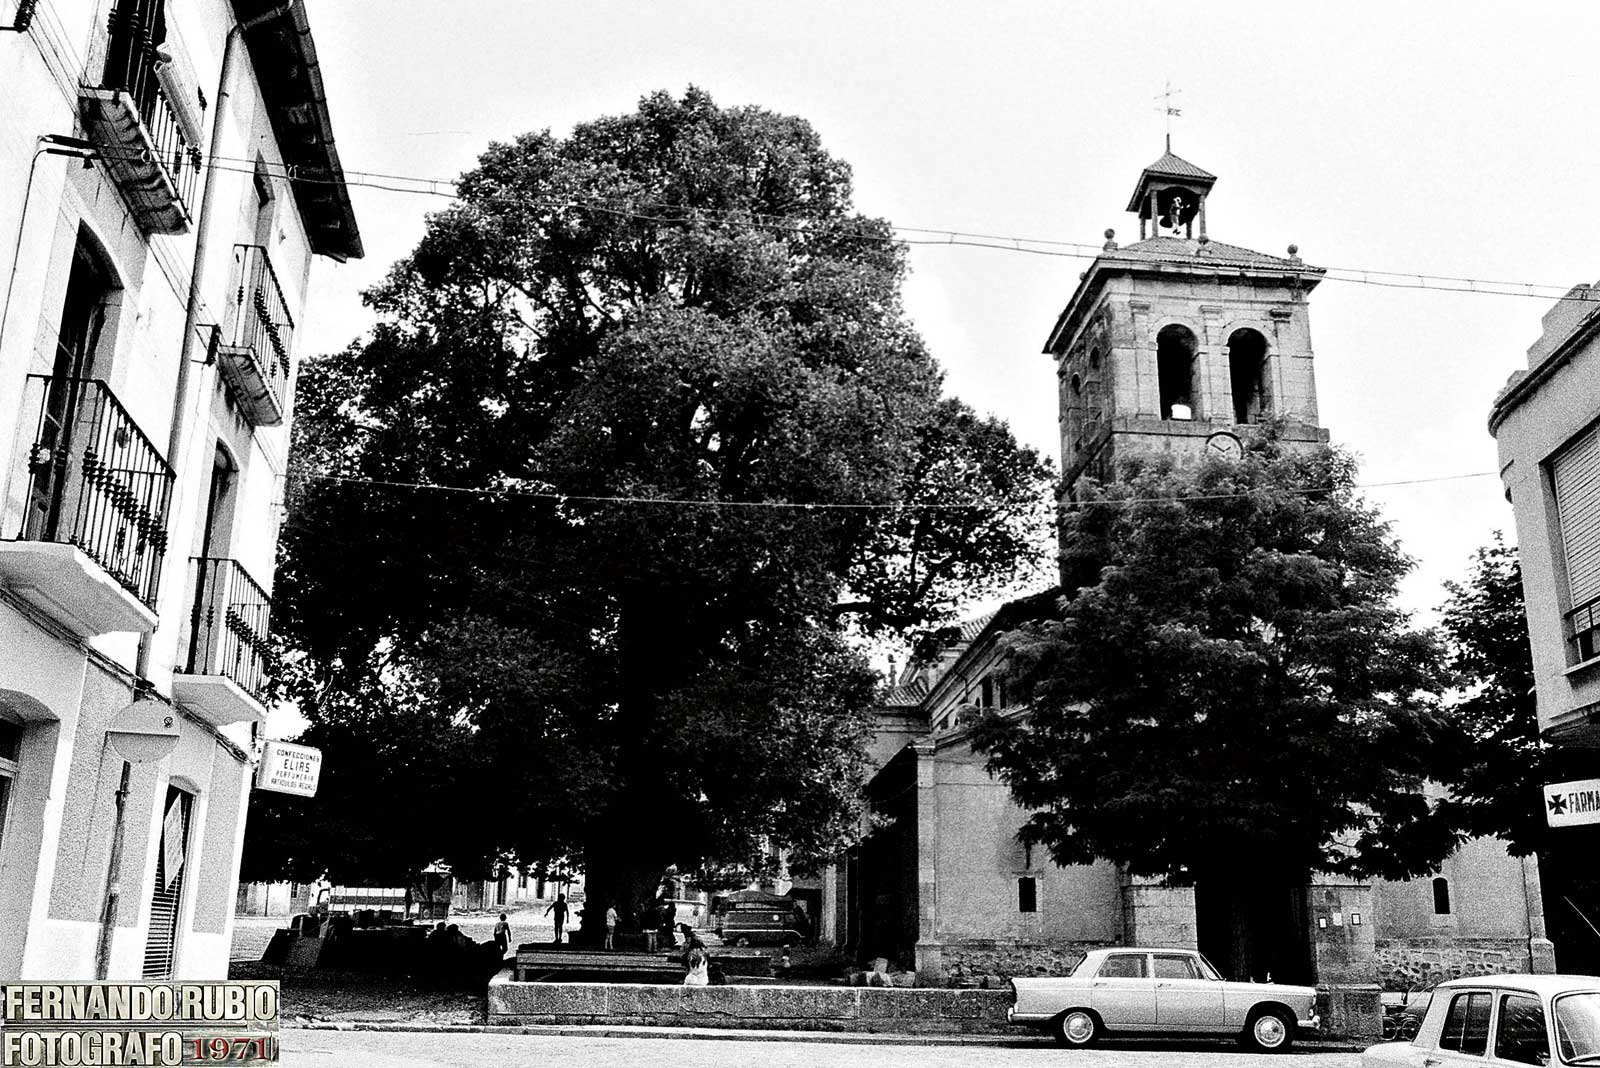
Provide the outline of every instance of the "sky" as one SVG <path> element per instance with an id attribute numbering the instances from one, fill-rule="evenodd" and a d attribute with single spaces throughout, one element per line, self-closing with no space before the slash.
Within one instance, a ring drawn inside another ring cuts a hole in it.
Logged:
<path id="1" fill-rule="evenodd" d="M 1419 275 L 1535 283 L 1537 296 L 1495 296 L 1326 280 L 1311 296 L 1311 329 L 1322 426 L 1361 458 L 1363 484 L 1483 475 L 1367 490 L 1418 567 L 1402 588 L 1402 603 L 1425 620 L 1442 599 L 1441 581 L 1464 576 L 1474 549 L 1511 523 L 1486 422 L 1493 397 L 1539 335 L 1553 290 L 1600 277 L 1600 140 L 1588 131 L 1600 6 L 1592 3 L 1114 3 L 692 0 L 670 4 L 553 0 L 387 0 L 383 4 L 306 0 L 345 170 L 453 179 L 492 141 L 630 111 L 647 92 L 702 86 L 723 106 L 751 104 L 809 119 L 829 152 L 853 165 L 857 209 L 902 226 L 1096 245 L 1109 227 L 1125 242 L 1137 240 L 1137 218 L 1122 211 L 1143 168 L 1163 152 L 1162 90 L 1174 88 L 1173 150 L 1220 177 L 1206 207 L 1213 239 L 1279 255 L 1293 242 L 1310 265 Z M 1020 439 L 1059 461 L 1054 363 L 1040 349 L 1089 260 L 937 243 L 912 247 L 905 304 L 946 374 L 947 390 L 1010 423 Z M 414 246 L 440 197 L 352 187 L 367 258 L 342 265 L 319 260 L 299 347 L 303 356 L 342 349 L 372 323 L 358 296 Z"/>

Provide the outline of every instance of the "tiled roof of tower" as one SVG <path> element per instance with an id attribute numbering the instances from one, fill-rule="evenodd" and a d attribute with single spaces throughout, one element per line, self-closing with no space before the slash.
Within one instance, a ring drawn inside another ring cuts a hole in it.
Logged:
<path id="1" fill-rule="evenodd" d="M 1158 160 L 1145 168 L 1145 173 L 1174 177 L 1216 181 L 1216 176 L 1175 155 L 1169 150 Z"/>
<path id="2" fill-rule="evenodd" d="M 1043 352 L 1054 353 L 1077 312 L 1099 291 L 1108 276 L 1141 272 L 1171 272 L 1176 274 L 1221 273 L 1249 277 L 1256 271 L 1255 277 L 1276 283 L 1277 279 L 1289 280 L 1304 293 L 1320 284 L 1328 269 L 1307 264 L 1298 258 L 1279 257 L 1216 241 L 1162 236 L 1104 250 L 1083 274 L 1077 288 L 1059 316 L 1046 341 Z"/>
<path id="3" fill-rule="evenodd" d="M 1203 243 L 1199 240 L 1170 237 L 1155 237 L 1124 246 L 1103 254 L 1102 260 L 1124 260 L 1133 258 L 1161 262 L 1214 263 L 1264 267 L 1320 273 L 1324 269 L 1309 266 L 1299 260 L 1275 256 L 1212 240 Z"/>

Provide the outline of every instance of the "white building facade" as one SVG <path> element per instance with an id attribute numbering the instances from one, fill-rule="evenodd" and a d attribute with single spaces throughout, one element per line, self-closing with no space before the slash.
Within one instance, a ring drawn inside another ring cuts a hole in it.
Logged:
<path id="1" fill-rule="evenodd" d="M 1541 731 L 1551 742 L 1600 747 L 1600 288 L 1580 284 L 1543 317 L 1543 334 L 1528 351 L 1528 368 L 1515 372 L 1492 406 L 1488 427 L 1497 440 L 1501 475 L 1515 518 L 1537 694 L 1537 713 Z"/>
<path id="2" fill-rule="evenodd" d="M 225 978 L 254 749 L 264 716 L 263 687 L 296 341 L 312 256 L 361 256 L 304 6 L 264 0 L 0 0 L 0 276 L 0 978 Z"/>

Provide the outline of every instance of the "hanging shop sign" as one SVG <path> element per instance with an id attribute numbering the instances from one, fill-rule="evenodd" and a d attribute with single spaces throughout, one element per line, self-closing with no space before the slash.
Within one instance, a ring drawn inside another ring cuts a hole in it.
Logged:
<path id="1" fill-rule="evenodd" d="M 258 789 L 307 797 L 316 795 L 323 753 L 316 748 L 279 741 L 267 741 L 254 783 Z"/>
<path id="2" fill-rule="evenodd" d="M 1600 779 L 1588 779 L 1548 785 L 1543 788 L 1543 799 L 1548 825 L 1553 828 L 1600 824 Z"/>

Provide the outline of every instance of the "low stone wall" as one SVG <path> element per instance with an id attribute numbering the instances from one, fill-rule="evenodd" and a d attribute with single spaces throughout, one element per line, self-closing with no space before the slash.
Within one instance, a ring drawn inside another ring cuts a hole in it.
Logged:
<path id="1" fill-rule="evenodd" d="M 693 988 L 673 985 L 585 983 L 533 983 L 512 981 L 509 968 L 492 979 L 486 993 L 490 1026 L 593 1025 L 927 1034 L 1019 1034 L 1021 1029 L 1006 1023 L 1005 1015 L 1013 1000 L 1008 989 L 949 989 L 872 987 L 725 986 Z M 1376 986 L 1351 986 L 1320 990 L 1318 1011 L 1324 1019 L 1319 1038 L 1349 1038 L 1377 1041 L 1382 1017 Z"/>
<path id="2" fill-rule="evenodd" d="M 1376 944 L 1377 979 L 1385 991 L 1397 991 L 1430 986 L 1442 981 L 1459 977 L 1526 971 L 1530 968 L 1529 945 L 1524 938 L 1469 938 L 1442 936 L 1437 938 L 1379 939 Z"/>
<path id="3" fill-rule="evenodd" d="M 725 986 L 695 988 L 659 985 L 583 983 L 528 983 L 511 981 L 509 969 L 496 976 L 488 986 L 488 1022 L 492 1025 L 636 1025 L 712 1028 L 749 1028 L 818 1031 L 959 1034 L 1012 1033 L 1004 1015 L 1012 1000 L 1009 990 L 916 989 L 865 987 Z"/>
<path id="4" fill-rule="evenodd" d="M 977 987 L 1001 988 L 1013 976 L 1064 976 L 1070 974 L 1088 950 L 1112 944 L 1107 942 L 1048 942 L 1030 943 L 993 940 L 946 941 L 939 946 L 945 986 L 966 988 Z"/>

